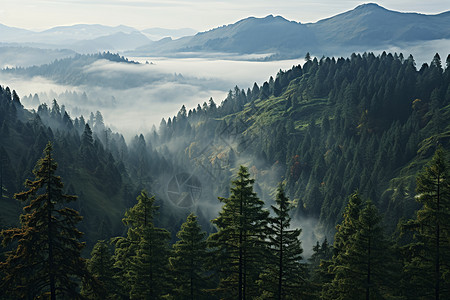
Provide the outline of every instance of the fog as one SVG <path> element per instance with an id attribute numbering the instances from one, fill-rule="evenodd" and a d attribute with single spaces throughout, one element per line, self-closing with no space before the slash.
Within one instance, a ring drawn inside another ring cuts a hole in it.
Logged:
<path id="1" fill-rule="evenodd" d="M 218 105 L 225 99 L 229 90 L 237 86 L 245 90 L 256 82 L 260 85 L 271 76 L 275 76 L 280 69 L 285 70 L 304 62 L 303 58 L 290 60 L 272 61 L 245 61 L 243 57 L 234 59 L 190 58 L 129 57 L 129 59 L 140 61 L 140 65 L 127 64 L 101 60 L 85 67 L 78 73 L 68 70 L 71 74 L 63 79 L 55 78 L 59 83 L 40 77 L 27 78 L 15 77 L 0 72 L 0 84 L 9 86 L 17 91 L 20 96 L 38 93 L 41 101 L 49 103 L 56 97 L 60 105 L 64 105 L 73 118 L 82 113 L 85 117 L 92 111 L 102 111 L 106 125 L 124 134 L 129 137 L 141 132 L 148 132 L 154 123 L 158 128 L 161 119 L 170 117 L 176 114 L 183 104 L 188 110 L 195 107 L 212 97 Z M 388 52 L 403 53 L 405 58 L 412 53 L 419 69 L 422 63 L 431 61 L 435 53 L 439 52 L 444 62 L 450 45 L 450 40 L 437 40 L 421 43 L 414 43 L 400 46 L 395 45 L 382 49 Z M 63 97 L 58 100 L 58 95 L 66 91 L 86 94 L 89 101 L 82 103 Z M 332 51 L 347 58 L 351 53 L 344 50 Z M 383 50 L 373 49 L 373 53 L 380 54 Z M 27 108 L 35 108 L 28 105 L 24 103 Z M 312 53 L 319 57 L 320 53 Z"/>
<path id="2" fill-rule="evenodd" d="M 376 55 L 380 54 L 384 51 L 387 53 L 395 53 L 399 54 L 402 53 L 405 59 L 411 54 L 412 54 L 416 63 L 417 68 L 420 69 L 420 66 L 424 63 L 430 63 L 436 53 L 439 53 L 444 66 L 447 55 L 450 54 L 450 39 L 438 39 L 440 40 L 420 41 L 421 42 L 404 43 L 396 45 L 392 45 L 384 46 L 378 48 L 368 49 L 361 50 L 356 47 L 352 50 L 339 50 L 332 52 L 340 54 L 338 56 L 348 57 L 352 52 L 359 53 L 372 52 Z"/>
<path id="3" fill-rule="evenodd" d="M 208 100 L 211 96 L 218 105 L 226 98 L 228 91 L 237 85 L 245 90 L 256 82 L 260 85 L 271 76 L 275 76 L 280 69 L 288 69 L 295 65 L 303 62 L 303 60 L 294 60 L 263 62 L 255 62 L 203 59 L 172 59 L 141 57 L 135 59 L 145 63 L 140 65 L 136 65 L 112 62 L 101 60 L 84 68 L 76 79 L 81 85 L 72 85 L 66 81 L 59 83 L 41 77 L 25 78 L 9 75 L 0 72 L 0 84 L 16 90 L 20 97 L 37 93 L 41 102 L 50 103 L 55 97 L 61 105 L 65 105 L 72 118 L 82 114 L 86 117 L 92 111 L 101 111 L 104 117 L 106 125 L 130 137 L 137 133 L 149 131 L 153 123 L 158 127 L 162 118 L 167 118 L 175 115 L 183 104 L 188 110 Z M 83 103 L 67 99 L 58 99 L 58 95 L 66 91 L 81 93 L 86 93 L 88 101 Z M 24 103 L 27 108 L 32 108 L 28 104 Z M 146 60 L 151 63 L 145 65 Z"/>

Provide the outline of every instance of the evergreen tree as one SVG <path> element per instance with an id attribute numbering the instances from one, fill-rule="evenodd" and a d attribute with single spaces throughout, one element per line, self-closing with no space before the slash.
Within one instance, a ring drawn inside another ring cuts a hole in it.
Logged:
<path id="1" fill-rule="evenodd" d="M 35 176 L 34 181 L 28 180 L 24 183 L 28 190 L 14 195 L 16 199 L 27 203 L 20 218 L 21 227 L 2 231 L 3 245 L 17 243 L 16 248 L 6 254 L 6 261 L 0 264 L 0 270 L 4 275 L 1 288 L 10 292 L 15 298 L 28 298 L 49 297 L 50 299 L 63 298 L 75 299 L 80 297 L 78 289 L 79 280 L 84 280 L 91 284 L 93 283 L 86 267 L 86 262 L 80 254 L 85 245 L 79 241 L 82 234 L 75 226 L 82 218 L 77 211 L 62 205 L 76 200 L 76 196 L 67 195 L 63 193 L 63 184 L 60 177 L 55 175 L 57 164 L 52 157 L 52 144 L 48 143 L 44 151 L 44 157 L 39 160 L 33 172 Z"/>
<path id="2" fill-rule="evenodd" d="M 269 266 L 262 276 L 260 281 L 263 292 L 263 298 L 276 299 L 296 299 L 304 297 L 307 293 L 308 286 L 306 281 L 307 275 L 307 271 L 306 264 L 302 263 L 302 255 L 303 251 L 299 237 L 301 233 L 301 229 L 290 229 L 291 216 L 289 216 L 290 206 L 289 200 L 286 196 L 281 182 L 278 188 L 276 202 L 276 206 L 272 205 L 271 207 L 276 216 L 270 219 L 270 224 L 269 247 L 271 254 L 269 262 Z"/>
<path id="3" fill-rule="evenodd" d="M 170 233 L 164 229 L 155 227 L 152 223 L 142 229 L 136 253 L 131 259 L 130 273 L 129 273 L 131 285 L 130 299 L 159 299 L 168 292 L 169 286 L 168 270 L 169 248 Z"/>
<path id="4" fill-rule="evenodd" d="M 170 262 L 174 275 L 176 284 L 174 290 L 174 295 L 176 299 L 208 299 L 203 290 L 207 287 L 206 262 L 207 254 L 206 233 L 202 231 L 195 215 L 192 212 L 187 218 L 186 222 L 183 223 L 180 230 L 177 234 L 178 240 L 173 246 L 173 253 L 170 258 Z"/>
<path id="5" fill-rule="evenodd" d="M 137 198 L 138 203 L 127 211 L 123 220 L 124 224 L 128 226 L 127 237 L 118 237 L 113 240 L 116 246 L 114 258 L 115 262 L 114 266 L 118 269 L 118 280 L 121 282 L 123 298 L 128 294 L 131 299 L 159 299 L 168 289 L 167 284 L 168 261 L 169 253 L 168 242 L 170 239 L 170 234 L 167 230 L 155 227 L 153 221 L 158 207 L 154 205 L 155 197 L 150 197 L 143 190 Z"/>
<path id="6" fill-rule="evenodd" d="M 336 226 L 336 231 L 333 244 L 334 252 L 332 259 L 329 265 L 328 270 L 332 278 L 336 278 L 336 271 L 338 267 L 344 263 L 345 258 L 344 258 L 351 236 L 357 232 L 357 224 L 361 209 L 362 201 L 357 191 L 350 196 L 347 205 L 344 210 L 342 222 Z M 333 281 L 323 284 L 322 297 L 326 299 L 334 299 L 334 292 L 337 288 L 336 285 L 336 281 L 332 280 Z"/>
<path id="7" fill-rule="evenodd" d="M 328 242 L 326 238 L 325 238 L 321 245 L 318 240 L 316 244 L 313 248 L 313 253 L 309 259 L 310 275 L 311 286 L 313 290 L 313 294 L 315 298 L 319 299 L 321 290 L 323 285 L 328 282 L 331 282 L 332 278 L 328 272 L 328 267 L 329 267 L 333 252 L 333 248 Z"/>
<path id="8" fill-rule="evenodd" d="M 327 295 L 328 299 L 384 299 L 389 295 L 393 295 L 389 282 L 396 281 L 392 271 L 397 271 L 393 262 L 392 252 L 385 237 L 380 223 L 381 219 L 377 209 L 371 201 L 367 201 L 360 212 L 357 220 L 353 220 L 355 225 L 355 232 L 348 239 L 345 245 L 345 252 L 341 252 L 338 257 L 333 257 L 332 271 L 334 277 Z"/>
<path id="9" fill-rule="evenodd" d="M 100 240 L 95 244 L 93 249 L 91 252 L 91 257 L 87 263 L 88 270 L 92 276 L 96 278 L 101 286 L 101 288 L 94 290 L 90 289 L 90 287 L 83 287 L 83 293 L 86 297 L 94 299 L 110 299 L 116 297 L 116 292 L 117 286 L 116 282 L 114 278 L 114 261 L 108 244 L 104 240 Z"/>
<path id="10" fill-rule="evenodd" d="M 443 149 L 440 145 L 431 161 L 417 177 L 416 197 L 417 201 L 423 205 L 417 213 L 416 219 L 411 220 L 402 226 L 406 230 L 412 230 L 414 234 L 413 242 L 406 246 L 408 255 L 408 259 L 405 265 L 405 269 L 411 283 L 407 288 L 408 294 L 425 299 L 433 298 L 436 299 L 448 299 L 450 296 L 450 267 L 448 263 L 450 260 L 450 177 L 448 163 Z"/>
<path id="11" fill-rule="evenodd" d="M 228 199 L 219 197 L 219 200 L 224 203 L 218 217 L 211 222 L 218 227 L 218 232 L 211 235 L 208 239 L 209 245 L 213 251 L 215 267 L 219 271 L 220 282 L 216 292 L 221 293 L 224 298 L 229 299 L 244 299 L 254 297 L 259 293 L 256 282 L 264 266 L 264 256 L 266 249 L 264 239 L 267 232 L 267 223 L 269 212 L 263 209 L 264 202 L 258 198 L 253 190 L 254 179 L 249 179 L 250 175 L 245 167 L 241 166 L 237 175 L 237 179 L 232 182 L 231 195 Z"/>

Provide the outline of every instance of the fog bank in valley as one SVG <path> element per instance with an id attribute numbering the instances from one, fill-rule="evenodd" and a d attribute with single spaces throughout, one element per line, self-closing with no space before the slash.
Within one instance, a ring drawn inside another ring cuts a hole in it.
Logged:
<path id="1" fill-rule="evenodd" d="M 263 62 L 233 61 L 202 59 L 167 59 L 146 57 L 144 58 L 131 58 L 144 63 L 139 65 L 119 63 L 104 60 L 98 61 L 84 68 L 75 80 L 83 84 L 76 85 L 67 80 L 59 83 L 40 77 L 27 78 L 0 73 L 0 84 L 16 90 L 20 97 L 38 94 L 40 102 L 50 103 L 55 97 L 60 105 L 65 105 L 67 110 L 73 118 L 81 114 L 86 118 L 91 111 L 101 111 L 104 117 L 106 125 L 130 137 L 141 132 L 148 132 L 154 123 L 157 128 L 162 118 L 167 118 L 175 115 L 183 104 L 188 110 L 208 101 L 211 96 L 218 105 L 225 99 L 229 90 L 233 89 L 236 85 L 245 90 L 256 82 L 260 85 L 271 76 L 275 76 L 280 69 L 288 69 L 295 65 L 303 63 L 303 59 L 295 60 Z M 66 96 L 75 92 L 79 95 L 85 94 L 87 99 L 80 100 L 76 97 Z M 36 109 L 36 103 L 31 103 L 24 101 L 25 108 Z"/>

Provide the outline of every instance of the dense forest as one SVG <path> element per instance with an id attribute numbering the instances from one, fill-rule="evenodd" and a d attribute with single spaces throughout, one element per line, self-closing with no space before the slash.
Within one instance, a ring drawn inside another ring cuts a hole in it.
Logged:
<path id="1" fill-rule="evenodd" d="M 212 100 L 189 111 L 183 106 L 176 116 L 161 121 L 160 127 L 138 135 L 127 144 L 123 136 L 106 127 L 100 112 L 74 118 L 55 100 L 49 105 L 42 103 L 36 111 L 25 111 L 16 92 L 7 87 L 0 87 L 0 198 L 2 202 L 1 224 L 4 249 L 0 271 L 4 279 L 2 285 L 5 299 L 30 298 L 52 294 L 58 297 L 180 299 L 257 299 L 362 299 L 444 299 L 449 296 L 446 262 L 450 251 L 448 232 L 448 163 L 444 152 L 449 148 L 450 54 L 443 68 L 439 54 L 418 70 L 412 56 L 366 53 L 348 58 L 306 58 L 306 63 L 278 73 L 276 77 L 246 90 L 235 87 L 219 106 Z M 302 228 L 303 220 L 318 219 L 313 228 Z M 306 249 L 303 240 L 312 237 L 316 246 Z M 313 253 L 308 259 L 303 251 Z"/>

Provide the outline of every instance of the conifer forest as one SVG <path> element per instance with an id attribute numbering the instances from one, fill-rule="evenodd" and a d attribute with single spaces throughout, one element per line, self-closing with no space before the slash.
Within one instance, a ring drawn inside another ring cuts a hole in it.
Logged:
<path id="1" fill-rule="evenodd" d="M 368 52 L 344 58 L 306 56 L 304 64 L 280 71 L 261 85 L 231 89 L 225 99 L 218 104 L 212 99 L 189 110 L 183 105 L 176 115 L 161 120 L 160 125 L 126 140 L 122 134 L 106 126 L 101 111 L 92 112 L 89 117 L 73 116 L 56 99 L 33 110 L 25 109 L 14 87 L 0 86 L 0 198 L 1 202 L 0 299 L 450 299 L 450 54 L 443 61 L 437 53 L 429 62 L 417 67 L 413 56 L 384 52 L 378 55 Z M 93 59 L 97 56 L 78 56 L 33 71 L 58 75 L 62 65 Z M 134 63 L 117 55 L 103 53 L 101 58 Z"/>

